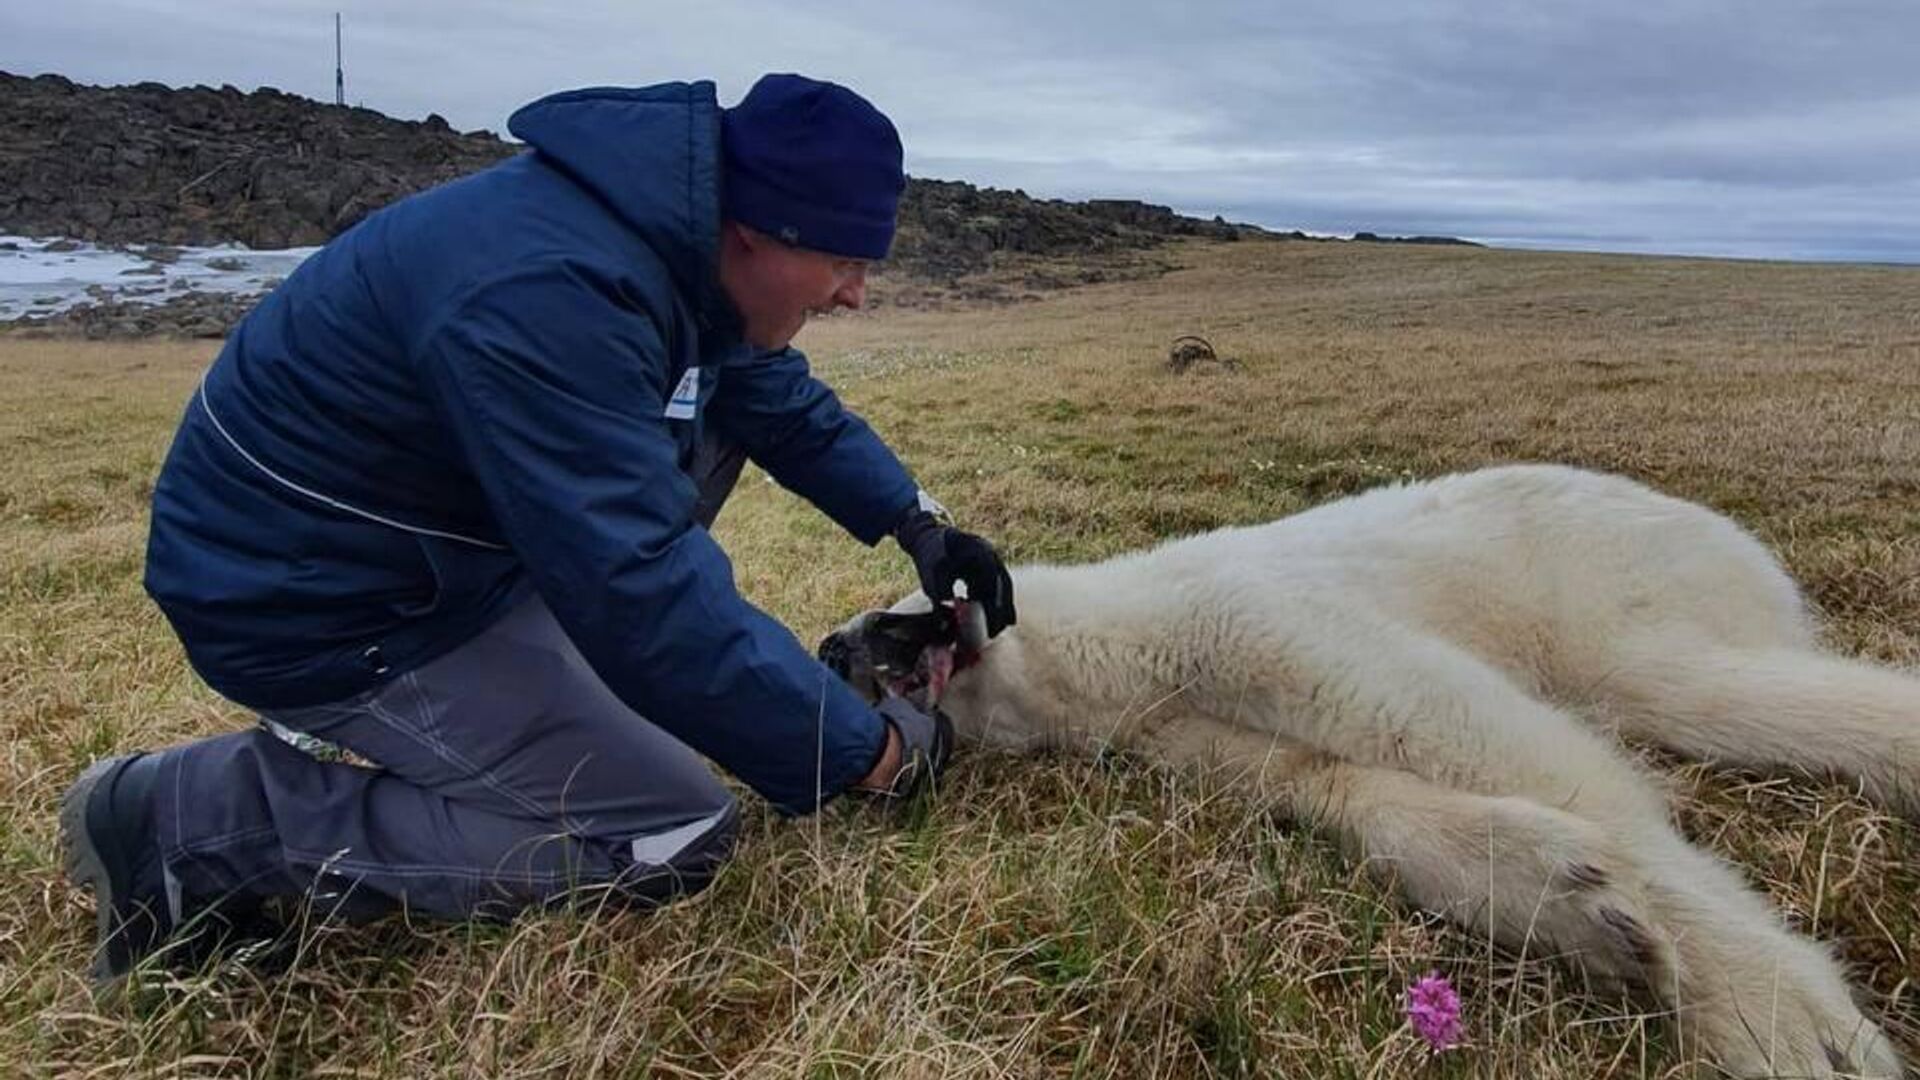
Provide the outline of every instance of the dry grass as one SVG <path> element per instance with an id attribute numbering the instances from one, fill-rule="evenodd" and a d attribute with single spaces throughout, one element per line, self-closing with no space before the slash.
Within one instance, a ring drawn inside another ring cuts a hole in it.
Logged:
<path id="1" fill-rule="evenodd" d="M 316 928 L 292 973 L 270 980 L 231 968 L 100 1003 L 83 986 L 90 907 L 58 880 L 52 810 L 59 791 L 89 756 L 228 729 L 246 719 L 196 685 L 138 584 L 145 495 L 179 408 L 209 351 L 200 345 L 90 345 L 0 340 L 0 770 L 0 859 L 0 1061 L 28 1076 L 664 1076 L 1563 1077 L 1685 1075 L 1654 1021 L 1584 992 L 1561 968 L 1490 953 L 1486 944 L 1408 911 L 1317 841 L 1277 825 L 1237 793 L 1135 764 L 971 758 L 932 811 L 899 825 L 844 808 L 798 825 L 751 813 L 741 855 L 704 896 L 654 915 L 546 915 L 503 927 Z M 1820 605 L 1836 647 L 1912 666 L 1920 652 L 1920 272 L 1348 245 L 1244 244 L 1173 251 L 1186 268 L 1153 281 L 1101 285 L 1002 308 L 839 317 L 812 328 L 803 346 L 950 504 L 1019 559 L 1091 558 L 1182 532 L 1272 516 L 1396 478 L 1507 460 L 1560 460 L 1622 471 L 1731 512 L 1774 545 Z M 1669 762 L 1689 833 L 1743 863 L 1797 922 L 1836 942 L 1877 1014 L 1920 1055 L 1920 832 L 1814 780 L 1751 777 Z M 811 639 L 851 610 L 893 597 L 909 580 L 896 553 L 864 551 L 753 474 L 720 523 L 746 592 Z M 1429 968 L 1450 973 L 1468 1000 L 1470 1045 L 1436 1058 L 1419 1049 L 1397 1014 L 1400 989 Z M 1234 374 L 1174 377 L 1159 367 L 1168 341 L 1199 332 L 1243 366 Z"/>

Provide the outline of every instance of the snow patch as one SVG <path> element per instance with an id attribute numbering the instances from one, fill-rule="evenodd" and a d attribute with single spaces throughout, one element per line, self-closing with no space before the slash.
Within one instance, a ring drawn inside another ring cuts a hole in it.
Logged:
<path id="1" fill-rule="evenodd" d="M 121 301 L 158 305 L 192 292 L 243 295 L 264 293 L 319 248 L 313 247 L 257 251 L 238 245 L 195 247 L 152 244 L 101 246 L 74 240 L 0 235 L 0 321 L 56 315 L 82 304 Z"/>

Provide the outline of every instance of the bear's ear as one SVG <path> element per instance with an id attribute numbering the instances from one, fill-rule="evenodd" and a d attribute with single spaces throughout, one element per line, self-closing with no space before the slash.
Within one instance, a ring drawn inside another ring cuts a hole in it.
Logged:
<path id="1" fill-rule="evenodd" d="M 831 670 L 844 681 L 853 682 L 852 646 L 848 642 L 846 632 L 836 631 L 823 638 L 816 650 L 816 658 Z"/>
<path id="2" fill-rule="evenodd" d="M 916 652 L 931 647 L 954 645 L 960 634 L 951 611 L 937 606 L 932 611 L 913 614 L 886 612 L 877 614 L 869 629 L 872 634 L 879 635 L 909 647 Z"/>

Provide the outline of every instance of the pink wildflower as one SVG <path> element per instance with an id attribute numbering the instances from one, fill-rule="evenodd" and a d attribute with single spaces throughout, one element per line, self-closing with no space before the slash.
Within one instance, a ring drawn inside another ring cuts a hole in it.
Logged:
<path id="1" fill-rule="evenodd" d="M 1406 993 L 1405 1011 L 1410 1024 L 1416 1033 L 1435 1050 L 1446 1050 L 1458 1044 L 1462 1031 L 1460 998 L 1446 978 L 1435 973 L 1430 973 L 1414 983 Z"/>

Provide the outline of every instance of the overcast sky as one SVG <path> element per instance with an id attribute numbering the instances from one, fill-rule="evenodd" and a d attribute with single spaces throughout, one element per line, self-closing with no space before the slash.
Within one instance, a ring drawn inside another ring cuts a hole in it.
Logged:
<path id="1" fill-rule="evenodd" d="M 348 101 L 405 118 L 438 112 L 457 127 L 501 129 L 514 106 L 557 88 L 711 77 L 729 104 L 764 70 L 792 70 L 852 85 L 890 114 L 903 133 L 910 173 L 1068 198 L 1131 197 L 1285 230 L 1448 234 L 1513 246 L 1920 263 L 1920 1 L 1903 0 L 1343 0 L 1330 4 L 1188 0 L 1070 2 L 845 0 L 813 5 L 746 0 L 508 0 L 303 3 L 292 0 L 9 0 L 0 6 L 0 69 L 22 74 L 57 72 L 83 82 L 267 85 L 329 101 L 333 98 L 333 11 L 344 12 Z"/>

